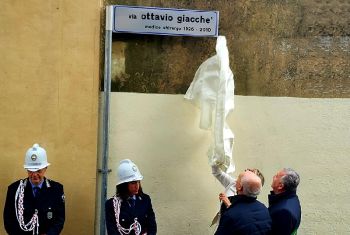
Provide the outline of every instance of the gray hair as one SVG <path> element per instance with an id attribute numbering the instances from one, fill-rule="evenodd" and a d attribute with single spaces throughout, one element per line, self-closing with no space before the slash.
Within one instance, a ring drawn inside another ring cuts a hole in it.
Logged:
<path id="1" fill-rule="evenodd" d="M 286 174 L 280 178 L 281 182 L 284 186 L 284 189 L 287 191 L 296 191 L 297 188 L 299 184 L 300 180 L 299 174 L 294 170 L 290 168 L 283 168 L 283 172 Z"/>
<path id="2" fill-rule="evenodd" d="M 241 184 L 243 188 L 243 194 L 249 197 L 256 197 L 260 194 L 261 188 L 261 179 L 257 176 L 256 175 L 252 176 L 243 175 L 241 179 Z"/>

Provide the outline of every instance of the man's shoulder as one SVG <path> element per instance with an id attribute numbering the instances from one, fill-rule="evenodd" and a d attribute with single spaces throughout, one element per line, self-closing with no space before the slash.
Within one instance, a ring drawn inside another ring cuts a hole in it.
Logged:
<path id="1" fill-rule="evenodd" d="M 21 181 L 22 180 L 18 180 L 14 182 L 9 185 L 8 187 L 9 191 L 11 189 L 17 189 Z"/>
<path id="2" fill-rule="evenodd" d="M 252 203 L 251 204 L 251 208 L 252 212 L 261 213 L 269 214 L 268 207 L 267 209 L 266 205 L 258 200 L 256 200 Z"/>
<path id="3" fill-rule="evenodd" d="M 230 208 L 234 209 L 230 211 L 240 210 L 244 211 L 249 210 L 258 210 L 256 209 L 263 210 L 267 210 L 267 208 L 263 203 L 259 201 L 255 198 L 246 197 L 242 197 L 240 198 L 236 198 L 240 200 L 233 200 L 232 204 Z M 236 196 L 233 197 L 237 197 L 237 194 Z"/>
<path id="4" fill-rule="evenodd" d="M 278 204 L 281 207 L 287 207 L 287 208 L 293 205 L 298 204 L 300 203 L 298 198 L 297 195 L 292 195 L 294 196 L 290 196 L 282 198 L 281 199 Z"/>
<path id="5" fill-rule="evenodd" d="M 54 180 L 46 178 L 46 180 L 48 180 L 50 184 L 62 186 L 64 185 Z"/>
<path id="6" fill-rule="evenodd" d="M 46 179 L 47 183 L 47 185 L 53 189 L 58 190 L 63 190 L 63 184 L 60 183 L 56 181 L 50 179 Z"/>
<path id="7" fill-rule="evenodd" d="M 269 210 L 272 215 L 277 214 L 275 215 L 283 214 L 287 215 L 289 214 L 293 214 L 300 210 L 300 203 L 298 199 L 294 199 L 288 198 L 290 199 L 285 199 L 281 200 L 277 203 L 274 204 L 269 207 Z"/>
<path id="8" fill-rule="evenodd" d="M 258 226 L 262 231 L 270 229 L 271 218 L 268 210 L 266 206 L 262 203 L 257 200 L 253 200 L 248 203 L 244 202 L 239 204 L 241 205 L 234 207 L 230 207 L 230 209 L 224 213 L 223 217 L 228 221 L 232 221 L 229 223 L 235 223 L 235 228 L 236 226 L 237 231 L 245 231 L 244 234 L 252 234 L 252 231 L 258 230 Z M 259 234 L 261 233 L 256 233 Z"/>
<path id="9" fill-rule="evenodd" d="M 265 204 L 261 202 L 258 200 L 257 200 L 254 202 L 256 206 L 264 210 L 268 210 L 268 209 Z"/>

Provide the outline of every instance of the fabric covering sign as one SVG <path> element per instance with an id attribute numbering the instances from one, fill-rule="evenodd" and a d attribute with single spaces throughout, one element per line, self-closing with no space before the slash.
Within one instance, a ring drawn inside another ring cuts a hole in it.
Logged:
<path id="1" fill-rule="evenodd" d="M 229 127 L 226 122 L 227 115 L 234 109 L 234 85 L 233 74 L 229 66 L 229 55 L 226 43 L 226 38 L 222 36 L 217 37 L 216 54 L 202 63 L 196 72 L 193 80 L 185 95 L 185 98 L 191 101 L 199 107 L 201 111 L 200 124 L 200 129 L 211 129 L 213 137 L 212 143 L 209 149 L 208 154 L 209 164 L 218 166 L 224 171 L 228 173 L 235 171 L 235 166 L 232 159 L 233 145 L 234 134 Z"/>

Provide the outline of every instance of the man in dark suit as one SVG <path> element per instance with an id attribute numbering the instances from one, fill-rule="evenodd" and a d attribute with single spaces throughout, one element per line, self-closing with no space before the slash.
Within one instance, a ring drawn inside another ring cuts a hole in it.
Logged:
<path id="1" fill-rule="evenodd" d="M 260 192 L 262 187 L 261 180 L 257 175 L 250 171 L 245 171 L 239 175 L 236 184 L 237 195 L 233 196 L 231 205 L 225 213 L 221 217 L 218 228 L 215 235 L 264 235 L 269 234 L 271 227 L 271 219 L 268 210 L 265 205 L 257 200 L 257 196 Z"/>
<path id="2" fill-rule="evenodd" d="M 270 215 L 272 219 L 272 235 L 288 235 L 295 234 L 300 224 L 301 220 L 301 209 L 300 202 L 296 193 L 297 187 L 300 181 L 300 178 L 297 172 L 289 168 L 285 168 L 277 172 L 277 174 L 273 177 L 273 181 L 271 186 L 273 190 L 268 196 L 269 202 L 269 208 Z"/>
<path id="3" fill-rule="evenodd" d="M 6 200 L 3 215 L 4 224 L 6 232 L 10 235 L 58 235 L 62 231 L 65 219 L 64 193 L 62 184 L 48 179 L 44 176 L 49 165 L 50 165 L 47 161 L 46 151 L 37 144 L 35 144 L 26 152 L 24 169 L 27 169 L 28 177 L 13 183 L 8 187 Z"/>

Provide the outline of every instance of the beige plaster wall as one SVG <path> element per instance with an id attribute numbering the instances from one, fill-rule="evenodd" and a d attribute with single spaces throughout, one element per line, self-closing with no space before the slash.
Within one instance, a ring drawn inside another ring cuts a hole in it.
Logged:
<path id="1" fill-rule="evenodd" d="M 266 204 L 272 177 L 279 168 L 287 166 L 295 169 L 302 175 L 298 193 L 303 207 L 302 223 L 298 234 L 350 234 L 350 211 L 348 181 L 350 169 L 349 147 L 350 131 L 350 99 L 313 99 L 235 96 L 236 108 L 227 121 L 235 133 L 234 157 L 237 170 L 234 175 L 248 167 L 256 167 L 262 170 L 267 180 L 259 199 Z M 208 227 L 219 206 L 218 195 L 222 188 L 212 175 L 207 162 L 206 153 L 210 140 L 210 132 L 198 129 L 199 113 L 197 108 L 183 99 L 183 95 L 169 95 L 122 93 L 112 93 L 111 104 L 110 154 L 109 167 L 113 170 L 109 177 L 108 198 L 114 194 L 116 179 L 116 169 L 120 160 L 124 158 L 130 158 L 136 162 L 144 176 L 142 183 L 145 192 L 151 196 L 156 214 L 160 234 L 213 234 L 214 229 Z"/>
<path id="2" fill-rule="evenodd" d="M 2 170 L 0 172 L 0 208 L 3 209 L 7 186 L 15 180 L 26 177 L 26 173 L 23 168 L 24 152 L 35 142 L 40 143 L 47 151 L 48 159 L 51 164 L 47 172 L 47 176 L 64 184 L 66 196 L 66 221 L 63 234 L 93 234 L 94 228 L 97 138 L 99 59 L 100 7 L 100 1 L 64 0 L 29 0 L 25 1 L 4 0 L 0 2 L 0 124 L 0 145 Z M 0 234 L 5 234 L 2 224 Z"/>

